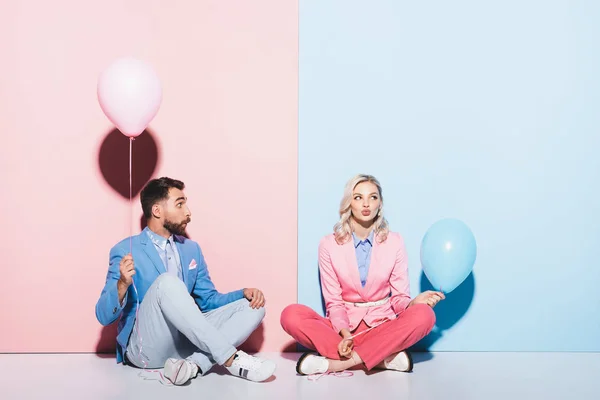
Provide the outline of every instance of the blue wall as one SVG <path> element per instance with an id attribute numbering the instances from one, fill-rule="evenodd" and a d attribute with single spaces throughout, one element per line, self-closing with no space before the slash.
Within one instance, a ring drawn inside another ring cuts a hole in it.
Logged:
<path id="1" fill-rule="evenodd" d="M 344 1 L 302 0 L 300 4 L 299 197 L 299 301 L 322 312 L 317 269 L 317 248 L 320 237 L 332 231 L 345 182 L 356 173 L 375 174 L 383 184 L 388 219 L 393 230 L 400 232 L 407 242 L 413 297 L 428 286 L 422 275 L 419 256 L 420 242 L 429 226 L 442 217 L 460 218 L 471 227 L 478 243 L 478 256 L 472 276 L 435 309 L 439 321 L 434 333 L 417 347 L 440 351 L 600 351 L 600 193 L 600 2 L 566 1 Z"/>

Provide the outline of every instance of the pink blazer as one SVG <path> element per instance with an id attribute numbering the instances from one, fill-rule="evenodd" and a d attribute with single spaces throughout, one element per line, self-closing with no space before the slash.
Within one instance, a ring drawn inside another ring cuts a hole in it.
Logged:
<path id="1" fill-rule="evenodd" d="M 321 276 L 321 286 L 326 308 L 326 313 L 337 333 L 343 328 L 354 330 L 363 319 L 369 326 L 385 319 L 395 319 L 397 314 L 405 310 L 411 300 L 410 294 L 407 257 L 404 242 L 399 233 L 389 232 L 387 239 L 382 244 L 374 239 L 366 285 L 363 289 L 360 279 L 353 240 L 349 241 L 342 245 L 338 245 L 333 234 L 327 235 L 319 243 L 319 268 Z M 390 301 L 382 305 L 370 307 L 357 307 L 346 302 L 356 303 L 382 300 L 390 295 Z"/>

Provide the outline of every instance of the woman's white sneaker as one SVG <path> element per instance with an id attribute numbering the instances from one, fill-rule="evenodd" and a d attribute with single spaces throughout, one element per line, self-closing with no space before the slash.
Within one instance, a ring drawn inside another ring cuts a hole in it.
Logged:
<path id="1" fill-rule="evenodd" d="M 240 350 L 238 350 L 234 356 L 231 366 L 225 367 L 232 375 L 239 376 L 250 381 L 261 382 L 266 380 L 274 374 L 277 365 L 272 360 L 265 360 L 248 354 Z"/>
<path id="2" fill-rule="evenodd" d="M 304 353 L 300 358 L 297 363 L 296 368 L 297 373 L 301 375 L 306 375 L 321 374 L 326 373 L 329 367 L 329 361 L 324 357 L 320 356 L 310 353 Z"/>
<path id="3" fill-rule="evenodd" d="M 395 353 L 387 357 L 377 366 L 374 368 L 381 369 L 394 370 L 404 372 L 411 372 L 413 369 L 413 361 L 411 356 L 409 352 L 405 351 L 400 351 L 402 352 Z"/>

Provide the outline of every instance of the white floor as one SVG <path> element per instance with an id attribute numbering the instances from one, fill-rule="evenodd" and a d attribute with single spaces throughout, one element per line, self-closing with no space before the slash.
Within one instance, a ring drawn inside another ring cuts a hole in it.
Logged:
<path id="1" fill-rule="evenodd" d="M 350 377 L 323 376 L 316 382 L 295 374 L 295 362 L 300 354 L 263 353 L 263 356 L 277 360 L 278 369 L 272 381 L 264 383 L 253 383 L 228 375 L 221 369 L 194 380 L 188 386 L 178 387 L 161 385 L 158 381 L 144 380 L 138 376 L 139 370 L 115 364 L 113 357 L 90 354 L 0 354 L 0 399 L 120 399 L 145 400 L 178 398 L 195 399 L 329 399 L 333 400 L 342 399 L 417 399 L 421 400 L 516 399 L 600 399 L 600 353 L 416 353 L 414 371 L 408 374 L 390 371 L 370 373 L 360 370 Z"/>

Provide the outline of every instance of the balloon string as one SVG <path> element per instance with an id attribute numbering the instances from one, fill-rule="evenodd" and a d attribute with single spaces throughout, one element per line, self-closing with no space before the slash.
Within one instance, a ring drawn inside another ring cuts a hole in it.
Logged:
<path id="1" fill-rule="evenodd" d="M 385 323 L 388 322 L 393 321 L 387 317 L 383 321 L 365 330 L 355 334 L 346 339 L 349 339 L 347 340 L 353 339 Z M 395 313 L 395 316 L 398 317 L 400 313 Z"/>
<path id="2" fill-rule="evenodd" d="M 134 138 L 130 136 L 129 157 L 129 207 L 130 211 L 129 216 L 130 233 L 129 237 L 130 247 L 130 254 L 132 257 L 132 247 L 133 225 L 133 210 L 132 187 L 132 145 Z M 139 332 L 138 318 L 139 314 L 139 296 L 135 282 L 134 276 L 132 279 L 132 283 L 136 296 L 136 313 L 135 317 L 134 328 L 138 335 L 140 340 L 140 350 L 139 350 L 143 365 L 143 370 L 146 370 L 147 364 L 144 358 L 143 349 L 143 340 Z"/>
<path id="3" fill-rule="evenodd" d="M 387 317 L 383 320 L 383 321 L 365 330 L 353 335 L 346 339 L 348 339 L 349 340 L 361 335 L 387 322 L 393 321 Z M 395 313 L 395 316 L 397 317 L 401 314 L 399 313 Z M 444 293 L 443 292 L 441 286 L 440 287 L 440 292 Z"/>
<path id="4" fill-rule="evenodd" d="M 132 145 L 134 138 L 132 137 L 130 138 L 129 155 L 129 213 L 129 222 L 130 236 L 129 234 L 130 253 L 129 253 L 132 257 L 132 247 L 133 225 L 133 213 L 132 190 Z M 137 289 L 134 280 L 132 276 L 132 283 L 137 296 Z M 139 303 L 138 306 L 139 308 Z"/>
<path id="5" fill-rule="evenodd" d="M 132 252 L 132 242 L 133 228 L 132 224 L 133 216 L 132 191 L 132 144 L 134 139 L 131 136 L 129 146 L 129 203 L 130 215 L 129 221 L 130 233 L 129 237 L 130 247 L 130 255 Z"/>

